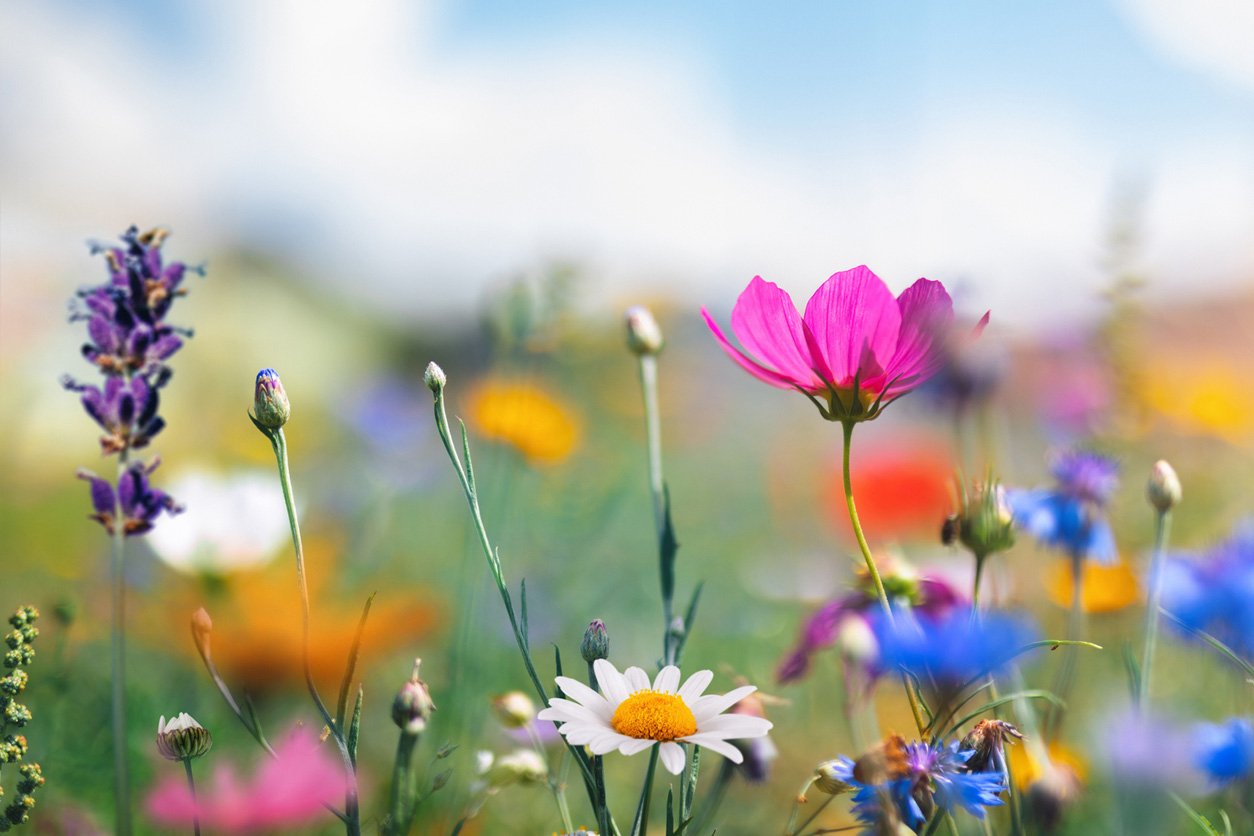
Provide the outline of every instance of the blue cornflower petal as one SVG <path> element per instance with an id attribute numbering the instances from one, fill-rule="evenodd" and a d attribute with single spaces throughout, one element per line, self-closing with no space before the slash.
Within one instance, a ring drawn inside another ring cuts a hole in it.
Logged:
<path id="1" fill-rule="evenodd" d="M 1254 726 L 1248 718 L 1232 718 L 1222 725 L 1200 724 L 1194 728 L 1197 748 L 1194 762 L 1216 789 L 1254 774 Z"/>

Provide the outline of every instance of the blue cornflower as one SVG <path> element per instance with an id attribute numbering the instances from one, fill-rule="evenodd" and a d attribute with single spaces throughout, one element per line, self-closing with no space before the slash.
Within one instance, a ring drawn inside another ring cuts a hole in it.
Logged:
<path id="1" fill-rule="evenodd" d="M 1254 522 L 1248 522 L 1238 527 L 1232 538 L 1196 560 L 1176 558 L 1168 560 L 1162 569 L 1163 608 L 1174 616 L 1190 631 L 1203 631 L 1220 640 L 1243 658 L 1254 661 Z"/>
<path id="2" fill-rule="evenodd" d="M 1082 451 L 1070 451 L 1057 457 L 1051 470 L 1057 484 L 1052 489 L 1012 489 L 1007 492 L 1007 499 L 1016 523 L 1048 547 L 1058 549 L 1077 559 L 1088 557 L 1107 565 L 1115 562 L 1118 557 L 1113 533 L 1104 515 L 1104 509 L 1118 482 L 1118 465 L 1110 458 L 1094 453 Z"/>
<path id="3" fill-rule="evenodd" d="M 994 673 L 1037 637 L 1037 630 L 1027 617 L 998 612 L 990 612 L 974 619 L 968 611 L 953 610 L 934 618 L 917 612 L 898 612 L 892 624 L 882 617 L 874 619 L 873 627 L 879 647 L 880 665 L 886 669 L 901 668 L 918 678 L 923 685 L 937 691 L 942 701 L 955 696 L 959 687 L 981 675 Z"/>
<path id="4" fill-rule="evenodd" d="M 1195 745 L 1195 763 L 1214 790 L 1254 775 L 1254 726 L 1249 718 L 1232 718 L 1221 725 L 1205 723 L 1196 725 L 1193 730 Z"/>
<path id="5" fill-rule="evenodd" d="M 960 808 L 982 820 L 984 816 L 984 808 L 1004 804 L 999 795 L 1007 789 L 1005 778 L 999 771 L 976 772 L 967 767 L 972 751 L 961 749 L 958 743 L 907 743 L 899 736 L 892 736 L 881 745 L 855 762 L 843 756 L 830 764 L 833 777 L 851 787 L 854 793 L 851 812 L 859 822 L 868 826 L 864 834 L 880 833 L 887 826 L 899 821 L 917 832 L 939 810 L 953 812 Z"/>

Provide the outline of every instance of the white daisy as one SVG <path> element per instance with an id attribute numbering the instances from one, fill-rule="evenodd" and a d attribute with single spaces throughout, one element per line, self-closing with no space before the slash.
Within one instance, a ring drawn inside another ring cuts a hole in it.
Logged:
<path id="1" fill-rule="evenodd" d="M 555 682 L 570 699 L 555 698 L 536 717 L 560 723 L 559 731 L 574 745 L 587 745 L 594 755 L 603 755 L 616 749 L 624 755 L 634 755 L 659 742 L 659 757 L 667 771 L 677 775 L 684 769 L 685 755 L 680 743 L 691 743 L 712 750 L 739 764 L 744 755 L 726 740 L 765 736 L 773 724 L 763 718 L 723 713 L 757 688 L 742 686 L 722 695 L 702 695 L 714 677 L 709 669 L 693 673 L 681 687 L 681 671 L 673 665 L 662 669 L 652 683 L 643 669 L 629 666 L 622 674 L 610 663 L 602 658 L 593 664 L 601 694 L 575 679 L 559 676 Z"/>

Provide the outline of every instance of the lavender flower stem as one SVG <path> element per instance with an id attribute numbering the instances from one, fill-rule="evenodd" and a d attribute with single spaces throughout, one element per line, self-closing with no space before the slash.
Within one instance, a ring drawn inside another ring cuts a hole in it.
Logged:
<path id="1" fill-rule="evenodd" d="M 851 453 L 852 437 L 855 421 L 844 421 L 842 425 L 844 438 L 842 464 L 844 494 L 853 530 L 875 588 L 881 606 L 890 625 L 894 624 L 894 617 L 884 584 L 864 534 L 857 512 L 853 494 L 851 475 Z M 903 672 L 903 683 L 917 728 L 922 736 L 927 725 L 924 720 L 917 696 L 908 678 Z"/>
<path id="2" fill-rule="evenodd" d="M 115 831 L 121 836 L 129 836 L 132 830 L 130 803 L 126 719 L 125 662 L 125 515 L 121 499 L 121 484 L 126 472 L 128 451 L 125 447 L 119 452 L 111 549 L 111 583 L 112 605 L 111 645 L 111 716 L 114 762 Z"/>
<path id="3" fill-rule="evenodd" d="M 1152 554 L 1149 575 L 1149 592 L 1146 613 L 1145 640 L 1138 692 L 1138 707 L 1143 713 L 1148 705 L 1153 661 L 1157 642 L 1162 591 L 1160 577 L 1163 559 L 1170 531 L 1170 510 L 1158 512 L 1156 519 L 1154 548 Z"/>
<path id="4" fill-rule="evenodd" d="M 339 728 L 322 701 L 312 678 L 309 655 L 310 609 L 302 543 L 291 483 L 286 440 L 282 427 L 268 433 L 274 450 L 294 547 L 302 608 L 302 661 L 305 681 L 311 697 L 340 750 L 347 778 L 345 809 L 346 828 L 349 836 L 360 836 L 360 828 L 356 771 L 343 735 L 343 730 Z"/>

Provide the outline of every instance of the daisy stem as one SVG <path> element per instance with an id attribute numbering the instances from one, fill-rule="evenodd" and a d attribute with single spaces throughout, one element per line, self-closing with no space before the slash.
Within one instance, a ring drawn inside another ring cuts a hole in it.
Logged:
<path id="1" fill-rule="evenodd" d="M 855 422 L 845 420 L 842 424 L 843 430 L 843 447 L 842 468 L 844 493 L 853 531 L 865 561 L 868 572 L 872 579 L 878 599 L 889 624 L 894 625 L 894 618 L 891 605 L 877 566 L 866 539 L 857 512 L 853 492 L 850 467 L 852 438 Z M 908 678 L 903 672 L 903 683 L 915 722 L 921 735 L 926 727 L 917 695 Z"/>
<path id="2" fill-rule="evenodd" d="M 596 814 L 599 832 L 607 836 L 611 833 L 604 777 L 603 757 L 598 755 L 591 757 L 594 789 L 594 810 Z M 596 677 L 593 662 L 587 662 L 587 677 L 589 686 L 594 690 L 598 690 L 598 681 Z"/>
<path id="3" fill-rule="evenodd" d="M 301 535 L 293 496 L 286 439 L 282 427 L 267 432 L 275 454 L 295 553 L 297 575 L 301 594 L 302 618 L 302 662 L 305 681 L 312 700 L 340 750 L 347 781 L 345 804 L 345 818 L 346 830 L 349 836 L 358 836 L 361 832 L 359 815 L 356 771 L 342 731 L 321 699 L 312 677 L 309 652 L 310 632 L 310 608 Z"/>
<path id="4" fill-rule="evenodd" d="M 646 426 L 649 483 L 662 575 L 661 581 L 663 616 L 663 657 L 665 664 L 675 664 L 677 652 L 677 640 L 671 629 L 674 618 L 673 599 L 673 570 L 666 565 L 667 510 L 663 472 L 658 383 L 658 372 L 656 356 L 642 353 L 639 357 L 639 372 Z"/>
<path id="5" fill-rule="evenodd" d="M 1162 588 L 1160 577 L 1163 559 L 1170 530 L 1170 510 L 1158 512 L 1156 519 L 1155 538 L 1149 573 L 1149 591 L 1146 614 L 1145 640 L 1138 692 L 1138 707 L 1143 713 L 1148 705 L 1151 681 L 1151 673 L 1159 628 L 1159 609 L 1161 604 Z"/>
<path id="6" fill-rule="evenodd" d="M 631 832 L 633 836 L 645 836 L 647 832 L 650 802 L 656 765 L 659 758 L 660 745 L 650 746 L 650 755 L 645 778 Z"/>
<path id="7" fill-rule="evenodd" d="M 129 774 L 126 727 L 125 652 L 125 512 L 122 506 L 121 491 L 128 461 L 128 448 L 124 447 L 119 451 L 111 550 L 111 595 L 112 599 L 111 644 L 111 717 L 114 766 L 115 831 L 122 836 L 129 836 L 132 830 L 129 788 Z"/>
<path id="8" fill-rule="evenodd" d="M 195 836 L 201 835 L 199 812 L 197 802 L 195 785 L 192 770 L 190 758 L 184 758 L 183 763 L 185 770 L 190 795 L 192 800 L 193 812 L 193 823 Z"/>
<path id="9" fill-rule="evenodd" d="M 568 804 L 565 796 L 564 783 L 550 775 L 548 784 L 557 805 L 566 833 L 572 833 L 574 830 Z M 537 754 L 546 765 L 550 762 L 533 724 L 529 723 L 524 727 L 529 740 Z"/>

